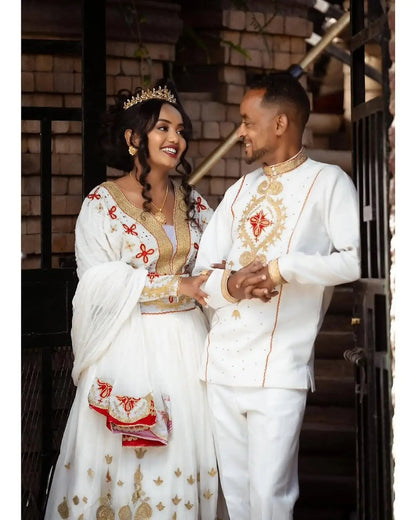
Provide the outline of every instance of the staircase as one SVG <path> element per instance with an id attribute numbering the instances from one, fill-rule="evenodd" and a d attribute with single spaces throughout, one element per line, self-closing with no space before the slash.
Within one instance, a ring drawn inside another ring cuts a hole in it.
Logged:
<path id="1" fill-rule="evenodd" d="M 334 295 L 315 345 L 315 362 L 316 392 L 309 393 L 303 426 L 300 439 L 299 467 L 300 497 L 295 509 L 294 520 L 353 520 L 355 508 L 355 440 L 354 378 L 353 366 L 343 359 L 343 352 L 352 345 L 351 319 L 353 296 L 351 284 L 345 284 L 335 288 Z"/>

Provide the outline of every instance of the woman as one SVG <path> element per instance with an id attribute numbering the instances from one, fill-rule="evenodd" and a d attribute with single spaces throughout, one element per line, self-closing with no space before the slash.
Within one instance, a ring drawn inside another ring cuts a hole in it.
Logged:
<path id="1" fill-rule="evenodd" d="M 134 96 L 120 95 L 116 104 L 107 114 L 101 140 L 103 153 L 108 165 L 130 173 L 113 181 L 105 182 L 91 191 L 84 202 L 76 224 L 76 257 L 79 282 L 73 302 L 72 338 L 74 354 L 73 377 L 77 390 L 64 435 L 46 510 L 46 519 L 116 520 L 169 519 L 212 520 L 216 519 L 217 472 L 204 389 L 197 375 L 200 355 L 207 328 L 199 304 L 204 306 L 206 294 L 200 288 L 208 275 L 190 276 L 195 262 L 200 236 L 212 213 L 206 201 L 187 184 L 191 168 L 185 158 L 191 127 L 190 120 L 177 100 L 173 87 L 137 90 Z M 168 176 L 173 168 L 180 175 L 180 184 Z"/>

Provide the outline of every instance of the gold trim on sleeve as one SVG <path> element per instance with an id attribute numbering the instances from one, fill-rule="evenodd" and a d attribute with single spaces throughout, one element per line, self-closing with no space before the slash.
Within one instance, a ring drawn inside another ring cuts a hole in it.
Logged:
<path id="1" fill-rule="evenodd" d="M 278 259 L 273 259 L 275 260 L 271 260 L 268 264 L 268 272 L 271 279 L 275 286 L 283 284 L 288 282 L 282 276 L 279 268 Z"/>
<path id="2" fill-rule="evenodd" d="M 223 297 L 229 302 L 232 303 L 237 303 L 241 300 L 239 300 L 235 298 L 229 293 L 227 284 L 229 276 L 230 276 L 231 270 L 227 269 L 225 269 L 222 277 L 221 284 L 221 289 Z"/>

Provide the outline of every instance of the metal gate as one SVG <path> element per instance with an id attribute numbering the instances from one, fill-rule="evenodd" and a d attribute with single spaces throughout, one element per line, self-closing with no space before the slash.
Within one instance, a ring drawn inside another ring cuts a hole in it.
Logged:
<path id="1" fill-rule="evenodd" d="M 22 120 L 40 120 L 41 166 L 41 269 L 22 270 L 22 358 L 21 454 L 22 520 L 40 520 L 43 516 L 47 490 L 54 462 L 57 456 L 70 405 L 74 395 L 74 387 L 71 380 L 72 356 L 70 329 L 72 314 L 72 300 L 77 283 L 74 262 L 52 269 L 52 176 L 51 157 L 52 121 L 82 121 L 83 163 L 83 197 L 94 186 L 105 180 L 105 167 L 97 156 L 95 144 L 101 111 L 105 109 L 105 69 L 106 65 L 105 28 L 105 0 L 84 0 L 82 6 L 82 39 L 78 41 L 22 39 L 22 52 L 26 54 L 66 54 L 82 56 L 82 108 L 22 107 Z"/>
<path id="2" fill-rule="evenodd" d="M 388 106 L 390 97 L 388 71 L 390 65 L 389 52 L 389 34 L 386 2 L 382 0 L 354 0 L 351 4 L 351 72 L 354 175 L 359 194 L 360 207 L 362 258 L 362 278 L 355 285 L 355 311 L 353 321 L 355 336 L 355 349 L 346 352 L 346 357 L 356 364 L 357 456 L 357 498 L 358 520 L 392 520 L 392 490 L 391 419 L 392 415 L 391 396 L 391 357 L 389 337 L 389 319 L 390 305 L 389 282 L 390 257 L 389 250 L 390 239 L 388 221 L 389 210 L 388 203 L 389 173 L 387 167 L 388 147 L 387 132 L 391 122 Z M 366 92 L 365 76 L 364 72 L 367 52 L 370 48 L 373 55 L 378 53 L 382 77 L 382 94 L 372 98 Z"/>

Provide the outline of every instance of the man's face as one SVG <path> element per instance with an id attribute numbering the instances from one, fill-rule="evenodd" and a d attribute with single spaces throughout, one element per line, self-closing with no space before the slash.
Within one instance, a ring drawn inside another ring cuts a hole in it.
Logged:
<path id="1" fill-rule="evenodd" d="M 264 89 L 248 90 L 243 98 L 240 107 L 242 122 L 239 128 L 239 137 L 243 139 L 246 162 L 250 164 L 256 161 L 266 164 L 274 164 L 274 156 L 277 148 L 275 111 L 269 106 L 261 104 L 264 92 Z"/>

